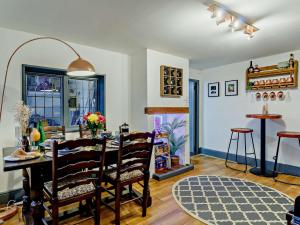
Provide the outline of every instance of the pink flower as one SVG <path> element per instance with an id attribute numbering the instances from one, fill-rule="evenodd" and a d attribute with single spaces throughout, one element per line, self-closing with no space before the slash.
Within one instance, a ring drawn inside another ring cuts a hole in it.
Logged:
<path id="1" fill-rule="evenodd" d="M 98 119 L 100 123 L 106 122 L 105 121 L 105 117 L 103 115 L 99 115 Z"/>

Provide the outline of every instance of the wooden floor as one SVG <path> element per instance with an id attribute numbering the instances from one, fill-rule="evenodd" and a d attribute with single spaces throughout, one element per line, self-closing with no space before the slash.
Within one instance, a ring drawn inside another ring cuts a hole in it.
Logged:
<path id="1" fill-rule="evenodd" d="M 192 160 L 195 166 L 194 170 L 178 176 L 162 181 L 158 181 L 152 180 L 150 183 L 151 193 L 153 200 L 152 207 L 147 210 L 147 217 L 143 218 L 141 215 L 141 208 L 134 203 L 123 205 L 121 209 L 121 224 L 140 225 L 190 225 L 203 224 L 196 220 L 184 212 L 177 204 L 173 198 L 172 193 L 172 185 L 178 180 L 188 176 L 199 175 L 217 175 L 235 177 L 245 179 L 266 185 L 276 189 L 294 198 L 300 193 L 300 187 L 283 184 L 278 182 L 274 182 L 271 178 L 258 177 L 249 173 L 245 174 L 240 172 L 225 168 L 224 161 L 219 159 L 201 156 L 194 156 Z M 101 224 L 113 224 L 114 216 L 113 212 L 106 208 L 102 208 L 101 215 Z M 80 222 L 80 218 L 73 218 L 72 220 L 62 222 L 61 224 L 76 224 L 89 225 L 93 224 L 92 219 L 84 222 Z M 20 222 L 17 216 L 4 223 L 8 225 L 17 225 L 24 223 Z M 284 179 L 294 180 L 294 178 L 283 176 Z"/>

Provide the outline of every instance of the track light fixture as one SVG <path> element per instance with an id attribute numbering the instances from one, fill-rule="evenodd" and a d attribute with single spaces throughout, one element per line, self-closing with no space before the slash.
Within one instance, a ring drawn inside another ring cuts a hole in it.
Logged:
<path id="1" fill-rule="evenodd" d="M 258 31 L 259 29 L 255 27 L 251 24 L 243 17 L 234 12 L 229 10 L 225 7 L 222 6 L 215 3 L 210 5 L 209 4 L 208 11 L 212 12 L 212 14 L 211 18 L 217 18 L 216 23 L 218 26 L 222 23 L 226 22 L 230 23 L 228 25 L 232 33 L 233 32 L 241 30 L 247 35 L 248 39 L 250 39 L 254 37 L 254 33 Z"/>

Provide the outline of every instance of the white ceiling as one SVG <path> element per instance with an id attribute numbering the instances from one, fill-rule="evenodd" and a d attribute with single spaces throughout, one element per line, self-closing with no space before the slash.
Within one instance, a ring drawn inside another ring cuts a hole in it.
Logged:
<path id="1" fill-rule="evenodd" d="M 221 3 L 252 21 L 260 30 L 252 40 L 247 40 L 246 36 L 240 32 L 231 33 L 225 24 L 216 27 L 215 20 L 210 19 L 210 14 L 203 4 L 204 0 L 0 0 L 0 27 L 4 27 L 38 34 L 58 37 L 65 40 L 96 47 L 118 51 L 130 54 L 141 48 L 149 48 L 189 58 L 193 68 L 202 69 L 249 59 L 283 52 L 295 49 L 300 49 L 300 0 L 220 0 Z"/>

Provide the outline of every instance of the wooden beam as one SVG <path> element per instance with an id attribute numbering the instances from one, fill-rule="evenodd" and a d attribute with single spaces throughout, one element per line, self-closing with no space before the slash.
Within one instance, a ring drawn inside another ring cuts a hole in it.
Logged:
<path id="1" fill-rule="evenodd" d="M 145 107 L 145 114 L 174 114 L 189 113 L 189 108 L 187 107 Z"/>

